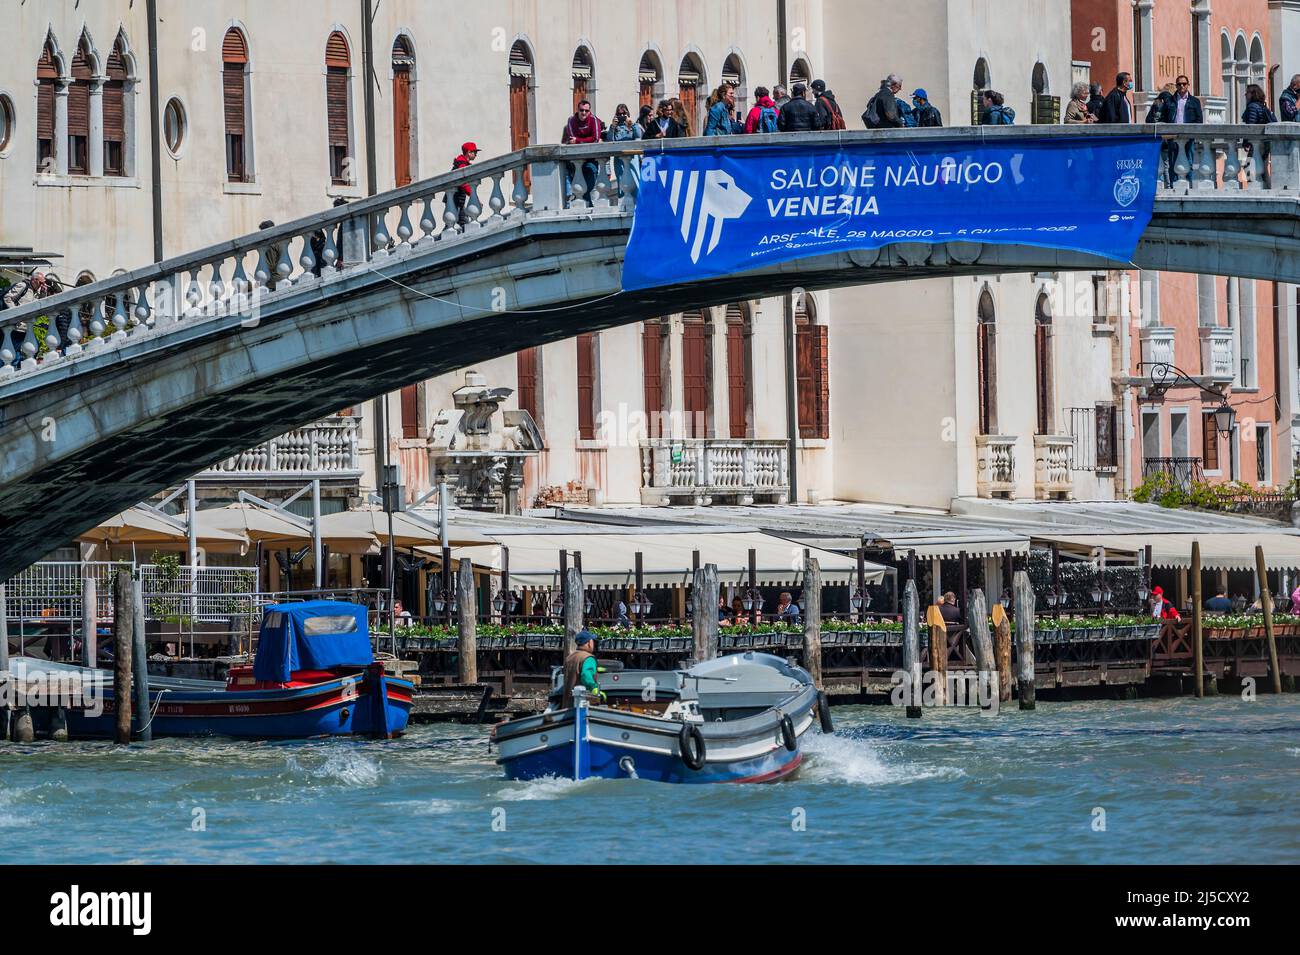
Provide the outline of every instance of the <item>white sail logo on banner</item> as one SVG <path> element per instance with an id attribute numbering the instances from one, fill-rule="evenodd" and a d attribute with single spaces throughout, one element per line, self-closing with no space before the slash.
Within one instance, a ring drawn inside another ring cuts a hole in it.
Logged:
<path id="1" fill-rule="evenodd" d="M 669 173 L 663 170 L 658 173 L 661 184 L 670 189 L 669 204 L 680 225 L 681 238 L 690 245 L 692 262 L 698 264 L 707 230 L 709 234 L 707 249 L 703 250 L 705 255 L 711 254 L 719 244 L 723 223 L 728 220 L 739 218 L 751 203 L 752 197 L 738 186 L 732 176 L 723 170 L 713 169 L 702 172 L 698 170 L 672 172 L 669 187 Z"/>

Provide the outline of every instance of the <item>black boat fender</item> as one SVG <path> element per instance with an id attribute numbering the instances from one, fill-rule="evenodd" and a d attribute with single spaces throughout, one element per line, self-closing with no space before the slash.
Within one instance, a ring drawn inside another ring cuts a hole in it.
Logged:
<path id="1" fill-rule="evenodd" d="M 797 749 L 798 743 L 792 719 L 788 714 L 782 713 L 780 721 L 781 736 L 786 749 L 792 752 Z"/>
<path id="2" fill-rule="evenodd" d="M 692 723 L 685 723 L 679 733 L 679 747 L 681 758 L 687 767 L 693 771 L 698 771 L 702 769 L 705 763 L 706 749 L 704 738 L 698 726 Z"/>
<path id="3" fill-rule="evenodd" d="M 817 715 L 819 720 L 821 731 L 826 734 L 831 734 L 835 731 L 830 711 L 829 701 L 825 691 L 819 690 L 817 694 Z"/>

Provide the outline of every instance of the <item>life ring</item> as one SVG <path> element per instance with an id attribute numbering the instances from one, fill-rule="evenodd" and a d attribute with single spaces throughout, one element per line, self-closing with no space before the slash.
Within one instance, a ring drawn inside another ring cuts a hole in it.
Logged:
<path id="1" fill-rule="evenodd" d="M 705 765 L 706 748 L 703 736 L 698 726 L 692 723 L 688 723 L 683 725 L 679 735 L 679 748 L 682 760 L 688 768 L 694 771 L 699 771 Z"/>
<path id="2" fill-rule="evenodd" d="M 818 691 L 816 705 L 821 731 L 826 734 L 831 734 L 835 731 L 830 711 L 829 701 L 825 691 Z"/>
<path id="3" fill-rule="evenodd" d="M 786 749 L 792 752 L 797 749 L 798 743 L 792 719 L 788 714 L 781 714 L 780 725 L 782 739 Z"/>

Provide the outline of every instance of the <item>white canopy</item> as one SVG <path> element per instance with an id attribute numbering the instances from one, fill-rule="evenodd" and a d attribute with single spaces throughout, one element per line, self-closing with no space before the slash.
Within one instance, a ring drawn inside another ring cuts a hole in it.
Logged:
<path id="1" fill-rule="evenodd" d="M 716 563 L 722 584 L 747 580 L 750 549 L 755 551 L 758 583 L 771 586 L 794 583 L 802 580 L 805 550 L 818 560 L 825 583 L 851 583 L 856 577 L 855 559 L 760 533 L 678 533 L 643 533 L 489 534 L 496 544 L 453 548 L 455 559 L 470 558 L 476 565 L 498 571 L 503 567 L 503 548 L 508 549 L 511 585 L 556 588 L 559 584 L 559 551 L 568 551 L 571 567 L 580 558 L 585 586 L 621 587 L 635 585 L 636 553 L 642 554 L 643 578 L 647 585 L 690 584 L 694 551 L 699 551 L 699 564 Z M 887 568 L 868 561 L 865 566 L 865 582 L 878 583 Z M 436 556 L 434 548 L 419 548 Z"/>
<path id="2" fill-rule="evenodd" d="M 1300 535 L 1277 532 L 1249 533 L 1211 533 L 1196 534 L 1043 535 L 1041 539 L 1087 553 L 1097 548 L 1104 548 L 1109 555 L 1137 555 L 1149 544 L 1152 549 L 1152 566 L 1168 568 L 1190 568 L 1192 541 L 1200 541 L 1202 568 L 1214 570 L 1253 570 L 1255 566 L 1255 546 L 1262 545 L 1267 569 L 1300 568 Z"/>

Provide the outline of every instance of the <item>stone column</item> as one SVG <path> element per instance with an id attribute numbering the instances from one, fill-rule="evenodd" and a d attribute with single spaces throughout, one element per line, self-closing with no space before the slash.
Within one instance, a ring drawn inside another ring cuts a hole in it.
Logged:
<path id="1" fill-rule="evenodd" d="M 1141 50 L 1139 51 L 1141 76 L 1135 78 L 1136 89 L 1145 92 L 1155 91 L 1155 77 L 1154 62 L 1155 54 L 1152 12 L 1155 0 L 1135 0 L 1134 8 L 1140 23 L 1140 34 Z M 1140 120 L 1141 116 L 1134 118 Z"/>
<path id="2" fill-rule="evenodd" d="M 56 83 L 54 100 L 55 104 L 54 127 L 54 151 L 55 163 L 54 174 L 61 177 L 68 176 L 68 101 L 70 80 L 60 78 Z"/>
<path id="3" fill-rule="evenodd" d="M 1194 20 L 1195 62 L 1192 70 L 1195 95 L 1202 98 L 1211 95 L 1211 51 L 1212 36 L 1210 28 L 1211 0 L 1193 0 L 1191 10 Z"/>
<path id="4" fill-rule="evenodd" d="M 104 131 L 103 112 L 103 91 L 105 78 L 95 76 L 90 85 L 88 103 L 88 117 L 87 172 L 92 177 L 102 177 L 104 173 L 103 158 Z"/>

